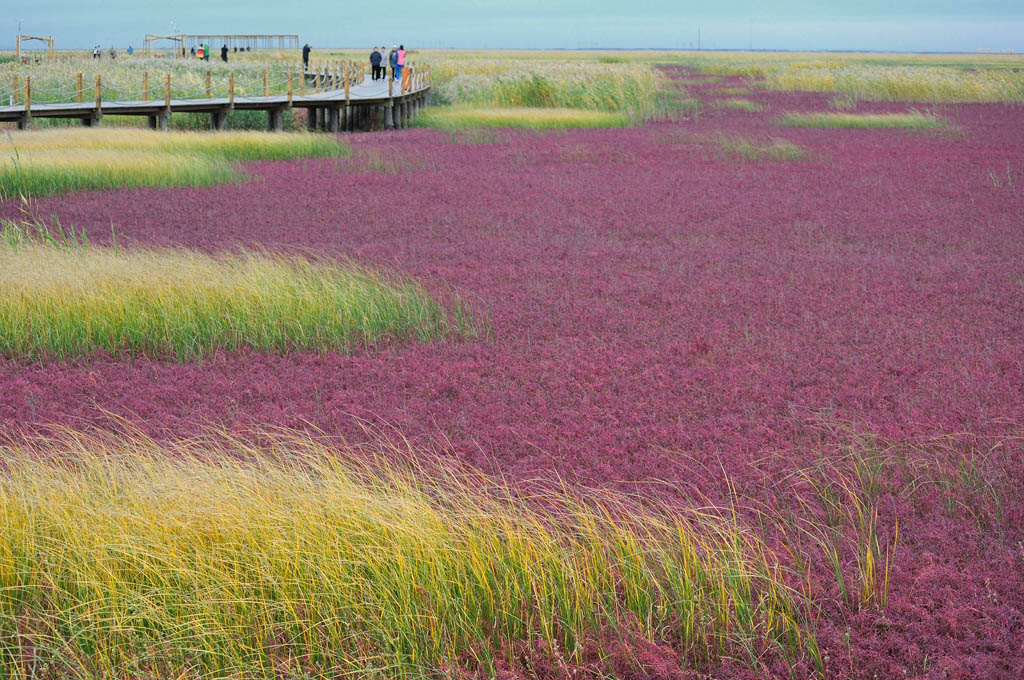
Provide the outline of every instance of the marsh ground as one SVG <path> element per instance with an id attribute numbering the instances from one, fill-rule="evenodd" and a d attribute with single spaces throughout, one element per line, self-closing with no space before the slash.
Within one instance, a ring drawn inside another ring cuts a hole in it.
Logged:
<path id="1" fill-rule="evenodd" d="M 778 126 L 782 113 L 830 110 L 829 95 L 753 91 L 760 112 L 713 106 L 716 88 L 744 86 L 740 78 L 704 76 L 672 67 L 668 77 L 693 82 L 686 96 L 706 103 L 676 119 L 625 129 L 556 132 L 497 131 L 462 137 L 425 129 L 353 136 L 354 158 L 251 164 L 251 183 L 204 189 L 140 189 L 72 195 L 36 201 L 34 211 L 87 231 L 91 242 L 105 242 L 114 224 L 122 242 L 216 250 L 243 246 L 344 257 L 417 277 L 438 291 L 454 291 L 488 312 L 494 338 L 389 347 L 356 355 L 225 353 L 204 364 L 94 359 L 43 365 L 5 362 L 0 373 L 0 427 L 11 430 L 42 422 L 84 427 L 120 416 L 155 434 L 197 432 L 208 424 L 314 426 L 358 440 L 366 421 L 393 429 L 423 445 L 435 444 L 483 469 L 521 478 L 557 474 L 585 483 L 656 491 L 686 504 L 697 491 L 714 500 L 727 498 L 726 474 L 742 497 L 758 498 L 765 478 L 786 473 L 788 459 L 813 460 L 838 444 L 820 424 L 834 421 L 897 443 L 969 433 L 987 457 L 1005 503 L 994 523 L 943 511 L 938 492 L 909 498 L 898 489 L 887 490 L 881 517 L 900 530 L 888 608 L 857 611 L 822 598 L 820 638 L 834 677 L 1015 677 L 1024 661 L 1022 445 L 1024 397 L 1024 108 L 998 104 L 928 106 L 951 127 L 936 131 L 804 129 Z M 805 160 L 763 160 L 720 152 L 716 134 L 768 144 L 779 138 L 808 151 Z M 401 161 L 356 171 L 349 167 L 362 153 Z M 860 103 L 856 112 L 907 112 L 904 103 Z"/>

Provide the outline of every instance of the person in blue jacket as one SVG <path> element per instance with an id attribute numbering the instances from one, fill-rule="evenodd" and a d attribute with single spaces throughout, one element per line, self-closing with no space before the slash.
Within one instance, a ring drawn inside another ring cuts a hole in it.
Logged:
<path id="1" fill-rule="evenodd" d="M 398 53 L 397 46 L 393 46 L 393 47 L 389 55 L 389 63 L 391 70 L 391 78 L 397 78 L 398 64 Z"/>
<path id="2" fill-rule="evenodd" d="M 378 48 L 374 46 L 373 51 L 370 55 L 370 60 L 372 75 L 372 80 L 376 81 L 382 78 L 382 69 L 381 65 L 382 61 L 382 55 Z"/>

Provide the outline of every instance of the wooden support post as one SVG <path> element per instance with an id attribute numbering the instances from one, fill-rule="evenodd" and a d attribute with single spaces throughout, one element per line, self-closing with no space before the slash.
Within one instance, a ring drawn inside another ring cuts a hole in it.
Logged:
<path id="1" fill-rule="evenodd" d="M 171 90 L 171 76 L 168 72 L 165 77 L 164 100 L 165 109 L 170 110 Z"/>
<path id="2" fill-rule="evenodd" d="M 210 131 L 222 131 L 227 129 L 227 119 L 228 111 L 226 108 L 210 112 Z"/>
<path id="3" fill-rule="evenodd" d="M 388 79 L 387 77 L 388 87 L 388 96 L 389 98 L 393 96 L 393 79 L 389 77 Z"/>
<path id="4" fill-rule="evenodd" d="M 288 73 L 287 98 L 288 106 L 291 107 L 292 106 L 293 92 L 293 74 L 291 70 L 289 70 Z"/>
<path id="5" fill-rule="evenodd" d="M 316 107 L 307 108 L 307 129 L 310 131 L 315 131 L 317 128 L 317 111 Z"/>
<path id="6" fill-rule="evenodd" d="M 15 105 L 19 104 L 19 97 L 20 83 L 19 78 L 16 74 L 13 78 L 13 89 L 12 104 Z"/>
<path id="7" fill-rule="evenodd" d="M 101 76 L 97 75 L 95 81 L 95 112 L 97 117 L 101 116 L 102 94 Z"/>
<path id="8" fill-rule="evenodd" d="M 271 109 L 267 111 L 268 117 L 268 131 L 281 131 L 283 128 L 283 113 L 282 109 Z"/>
<path id="9" fill-rule="evenodd" d="M 345 83 L 345 97 L 346 105 L 350 104 L 350 85 L 349 78 L 346 78 Z"/>
<path id="10" fill-rule="evenodd" d="M 233 109 L 234 95 L 234 76 L 233 72 L 229 72 L 228 88 L 228 92 L 229 106 Z"/>
<path id="11" fill-rule="evenodd" d="M 80 105 L 83 101 L 83 77 L 82 73 L 77 73 L 77 101 Z"/>
<path id="12" fill-rule="evenodd" d="M 212 97 L 211 90 L 211 71 L 207 70 L 205 76 L 205 92 L 208 99 Z"/>
<path id="13" fill-rule="evenodd" d="M 264 69 L 263 74 L 264 95 L 265 97 L 269 96 L 269 78 L 268 71 Z"/>
<path id="14" fill-rule="evenodd" d="M 336 106 L 333 106 L 328 109 L 328 118 L 327 127 L 330 132 L 338 133 L 340 129 L 339 110 Z"/>
<path id="15" fill-rule="evenodd" d="M 143 102 L 149 100 L 148 74 L 148 70 L 143 72 L 142 97 Z"/>
<path id="16" fill-rule="evenodd" d="M 395 128 L 394 119 L 394 100 L 389 98 L 389 99 L 385 105 L 384 118 L 384 128 L 390 130 Z"/>

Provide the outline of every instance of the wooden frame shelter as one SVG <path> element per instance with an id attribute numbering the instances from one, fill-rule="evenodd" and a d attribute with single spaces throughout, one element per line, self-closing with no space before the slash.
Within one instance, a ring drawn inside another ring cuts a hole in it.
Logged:
<path id="1" fill-rule="evenodd" d="M 211 49 L 216 50 L 225 45 L 233 52 L 237 47 L 238 51 L 264 49 L 295 50 L 299 49 L 299 34 L 186 34 L 164 35 L 147 34 L 142 47 L 149 55 L 154 48 L 153 43 L 158 41 L 169 40 L 176 42 L 175 55 L 183 56 L 201 44 L 209 45 Z"/>
<path id="2" fill-rule="evenodd" d="M 16 49 L 19 62 L 22 57 L 22 43 L 26 41 L 40 41 L 46 43 L 48 48 L 47 53 L 47 57 L 51 59 L 55 57 L 55 43 L 52 35 L 43 37 L 44 36 L 34 36 L 22 34 L 18 34 L 16 38 Z"/>

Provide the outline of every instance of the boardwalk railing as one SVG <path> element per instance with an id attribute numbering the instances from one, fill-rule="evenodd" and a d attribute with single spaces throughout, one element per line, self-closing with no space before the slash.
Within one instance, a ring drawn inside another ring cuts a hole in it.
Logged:
<path id="1" fill-rule="evenodd" d="M 320 63 L 307 68 L 264 70 L 260 83 L 247 83 L 243 94 L 237 91 L 234 72 L 216 81 L 210 71 L 206 71 L 202 90 L 197 94 L 177 92 L 171 74 L 152 78 L 144 71 L 137 87 L 123 84 L 114 88 L 97 75 L 94 84 L 80 73 L 66 86 L 34 90 L 31 77 L 14 76 L 9 83 L 0 83 L 0 121 L 15 121 L 20 129 L 31 129 L 33 118 L 61 118 L 80 119 L 85 126 L 96 126 L 105 114 L 148 116 L 150 128 L 167 130 L 172 113 L 209 113 L 211 130 L 226 129 L 228 113 L 233 110 L 266 110 L 268 130 L 282 130 L 284 111 L 291 108 L 306 108 L 309 130 L 342 131 L 387 129 L 406 127 L 430 94 L 430 67 L 406 66 L 400 83 L 390 78 L 373 81 L 366 73 L 365 68 L 349 63 Z"/>

